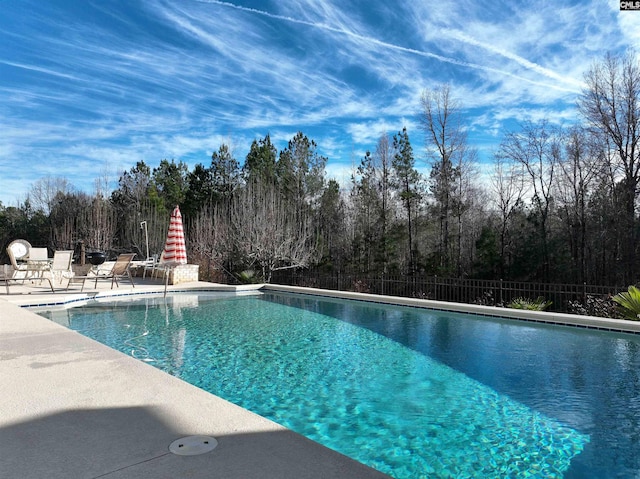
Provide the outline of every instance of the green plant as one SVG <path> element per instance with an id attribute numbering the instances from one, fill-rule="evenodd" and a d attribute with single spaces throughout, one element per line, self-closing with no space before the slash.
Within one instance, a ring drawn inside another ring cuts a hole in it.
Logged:
<path id="1" fill-rule="evenodd" d="M 628 292 L 621 292 L 615 295 L 612 299 L 618 304 L 620 311 L 624 316 L 625 319 L 634 320 L 640 320 L 640 289 L 632 285 L 628 287 Z"/>
<path id="2" fill-rule="evenodd" d="M 237 274 L 237 277 L 239 281 L 245 284 L 253 284 L 260 283 L 260 277 L 255 271 L 251 270 L 245 270 Z"/>
<path id="3" fill-rule="evenodd" d="M 507 306 L 507 307 L 515 309 L 529 310 L 538 311 L 543 311 L 547 309 L 552 303 L 552 301 L 547 301 L 542 297 L 538 297 L 535 301 L 528 298 L 519 297 L 512 300 Z"/>

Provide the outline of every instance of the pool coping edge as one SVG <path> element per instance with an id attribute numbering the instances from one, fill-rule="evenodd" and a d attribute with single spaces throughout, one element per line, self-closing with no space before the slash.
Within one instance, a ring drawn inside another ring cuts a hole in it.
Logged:
<path id="1" fill-rule="evenodd" d="M 553 312 L 539 311 L 532 311 L 481 305 L 441 301 L 364 293 L 351 292 L 304 287 L 270 284 L 262 285 L 261 291 L 273 291 L 299 293 L 321 296 L 355 300 L 436 310 L 521 320 L 532 322 L 552 324 L 635 334 L 640 334 L 640 321 L 636 322 L 628 320 L 605 318 Z"/>

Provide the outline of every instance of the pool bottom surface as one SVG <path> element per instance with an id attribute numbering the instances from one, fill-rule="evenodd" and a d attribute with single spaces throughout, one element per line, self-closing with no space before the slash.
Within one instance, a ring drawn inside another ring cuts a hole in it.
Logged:
<path id="1" fill-rule="evenodd" d="M 269 294 L 260 296 L 154 305 L 142 302 L 68 310 L 69 327 L 156 366 L 191 383 L 275 421 L 396 478 L 423 477 L 562 477 L 570 469 L 572 460 L 589 445 L 590 435 L 522 403 L 425 353 L 436 341 L 437 318 L 410 308 L 382 308 L 350 302 L 332 302 Z M 350 321 L 335 319 L 348 311 Z M 382 316 L 387 331 L 380 331 Z M 406 334 L 417 335 L 407 343 Z"/>

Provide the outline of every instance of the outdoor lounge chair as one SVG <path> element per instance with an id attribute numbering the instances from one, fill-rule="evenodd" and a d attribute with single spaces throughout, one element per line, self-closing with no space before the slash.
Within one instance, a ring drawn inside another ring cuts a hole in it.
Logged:
<path id="1" fill-rule="evenodd" d="M 28 255 L 25 259 L 27 264 L 25 270 L 28 271 L 27 276 L 32 279 L 37 278 L 42 279 L 45 273 L 51 270 L 52 259 L 48 257 L 48 252 L 47 248 L 40 248 L 30 247 Z"/>
<path id="2" fill-rule="evenodd" d="M 48 263 L 38 263 L 34 264 L 28 262 L 24 264 L 18 264 L 11 247 L 7 247 L 7 252 L 11 262 L 11 270 L 9 273 L 6 267 L 3 267 L 2 279 L 5 283 L 7 290 L 7 294 L 9 291 L 9 281 L 22 281 L 23 285 L 26 280 L 39 281 L 45 280 L 48 282 L 52 292 L 55 292 L 50 278 L 42 276 L 45 271 L 49 271 L 49 267 Z"/>
<path id="3" fill-rule="evenodd" d="M 118 279 L 124 277 L 128 277 L 133 287 L 135 287 L 130 270 L 131 263 L 136 253 L 126 253 L 124 254 L 120 254 L 113 265 L 110 270 L 99 269 L 95 274 L 95 287 L 97 287 L 97 283 L 99 279 L 112 279 L 111 288 L 112 290 L 114 284 L 119 287 Z M 88 277 L 88 279 L 93 279 L 93 277 Z"/>
<path id="4" fill-rule="evenodd" d="M 30 247 L 28 255 L 26 258 L 27 261 L 41 261 L 45 262 L 48 261 L 48 253 L 47 248 L 40 248 Z"/>
<path id="5" fill-rule="evenodd" d="M 10 293 L 9 286 L 10 281 L 18 281 L 13 278 L 13 269 L 8 266 L 10 265 L 3 265 L 0 269 L 0 282 L 5 282 L 6 292 L 8 294 Z"/>
<path id="6" fill-rule="evenodd" d="M 73 251 L 69 250 L 54 251 L 53 260 L 51 266 L 50 272 L 53 279 L 57 280 L 61 285 L 64 278 L 68 279 L 74 276 L 74 272 L 72 270 Z"/>

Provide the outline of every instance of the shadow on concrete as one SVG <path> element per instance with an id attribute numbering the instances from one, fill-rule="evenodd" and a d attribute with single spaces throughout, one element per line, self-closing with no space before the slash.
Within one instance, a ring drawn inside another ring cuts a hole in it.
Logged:
<path id="1" fill-rule="evenodd" d="M 279 478 L 354 478 L 371 479 L 389 477 L 287 430 L 247 432 L 235 434 L 216 435 L 214 431 L 179 430 L 157 407 L 127 407 L 117 408 L 69 410 L 6 426 L 0 429 L 0 478 L 56 479 L 95 478 L 124 479 L 165 478 L 258 478 L 262 479 Z M 175 440 L 188 435 L 212 435 L 218 440 L 218 446 L 212 451 L 198 456 L 178 456 L 169 452 L 169 445 Z"/>

